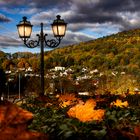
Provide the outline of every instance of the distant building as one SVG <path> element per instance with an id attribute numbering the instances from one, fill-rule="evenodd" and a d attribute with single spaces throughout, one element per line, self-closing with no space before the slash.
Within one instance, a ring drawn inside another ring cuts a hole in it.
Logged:
<path id="1" fill-rule="evenodd" d="M 94 74 L 99 73 L 98 69 L 95 69 L 91 71 L 90 70 L 90 74 Z"/>
<path id="2" fill-rule="evenodd" d="M 18 68 L 19 71 L 25 71 L 25 68 Z"/>
<path id="3" fill-rule="evenodd" d="M 65 67 L 57 66 L 56 66 L 54 70 L 56 71 L 60 71 L 65 70 Z"/>
<path id="4" fill-rule="evenodd" d="M 140 90 L 138 88 L 134 88 L 134 90 L 135 94 L 139 94 Z"/>
<path id="5" fill-rule="evenodd" d="M 89 92 L 79 92 L 78 95 L 83 95 L 88 96 L 89 94 Z"/>
<path id="6" fill-rule="evenodd" d="M 9 71 L 5 71 L 5 74 L 10 74 L 11 73 L 10 69 Z"/>
<path id="7" fill-rule="evenodd" d="M 126 73 L 125 72 L 121 72 L 121 75 L 125 75 Z"/>
<path id="8" fill-rule="evenodd" d="M 26 72 L 32 72 L 33 71 L 31 67 L 30 67 L 26 69 Z"/>
<path id="9" fill-rule="evenodd" d="M 82 72 L 86 72 L 87 70 L 87 68 L 82 68 Z"/>

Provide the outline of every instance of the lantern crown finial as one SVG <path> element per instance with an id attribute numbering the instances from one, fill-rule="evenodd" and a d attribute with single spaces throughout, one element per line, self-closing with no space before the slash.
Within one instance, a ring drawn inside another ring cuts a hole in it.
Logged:
<path id="1" fill-rule="evenodd" d="M 25 15 L 23 18 L 23 21 L 27 21 L 27 17 Z"/>
<path id="2" fill-rule="evenodd" d="M 60 21 L 61 16 L 59 15 L 56 16 L 58 21 L 59 19 Z"/>

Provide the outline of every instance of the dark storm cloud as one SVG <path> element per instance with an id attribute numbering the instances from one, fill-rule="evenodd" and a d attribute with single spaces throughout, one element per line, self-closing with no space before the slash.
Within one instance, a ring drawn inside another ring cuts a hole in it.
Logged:
<path id="1" fill-rule="evenodd" d="M 46 7 L 47 10 L 45 14 L 44 12 L 38 14 L 34 16 L 34 19 L 38 18 L 39 16 L 43 19 L 47 18 L 54 17 L 54 14 L 60 13 L 62 15 L 66 22 L 68 22 L 69 30 L 76 31 L 78 31 L 83 30 L 87 28 L 91 28 L 95 27 L 94 24 L 98 24 L 103 25 L 101 24 L 109 23 L 109 25 L 118 26 L 119 30 L 125 30 L 135 28 L 139 28 L 140 26 L 140 0 L 58 0 L 53 0 L 44 1 L 46 0 L 37 1 L 39 0 L 34 0 L 31 5 L 33 6 L 45 8 Z M 48 15 L 47 14 L 48 10 L 52 14 Z M 52 8 L 51 10 L 47 9 L 47 8 Z M 46 17 L 44 18 L 41 17 Z"/>
<path id="2" fill-rule="evenodd" d="M 101 1 L 96 5 L 96 9 L 100 9 L 100 8 L 104 11 L 112 12 L 115 11 L 113 12 L 119 11 L 128 10 L 129 7 L 129 10 L 134 8 L 134 1 L 132 0 L 103 0 L 101 3 Z"/>
<path id="3" fill-rule="evenodd" d="M 126 24 L 125 22 L 123 18 L 117 13 L 125 12 L 129 12 L 133 13 L 131 15 L 132 17 L 134 12 L 139 12 L 140 10 L 140 1 L 138 0 L 28 0 L 28 4 L 27 5 L 27 0 L 2 0 L 0 3 L 0 5 L 13 6 L 14 7 L 22 6 L 26 6 L 31 9 L 32 8 L 36 9 L 35 11 L 37 15 L 37 9 L 42 9 L 42 11 L 49 11 L 49 10 L 57 14 L 58 13 L 64 13 L 68 11 L 72 11 L 65 17 L 67 21 L 67 22 L 76 24 L 81 23 L 101 23 L 112 22 L 113 24 L 117 24 L 122 25 L 125 29 L 124 25 Z M 127 23 L 127 24 L 131 24 L 132 23 Z"/>
<path id="4" fill-rule="evenodd" d="M 67 35 L 64 39 L 64 44 L 77 43 L 81 41 L 85 41 L 93 39 L 91 38 L 93 37 L 86 35 L 86 34 L 81 34 L 80 31 L 84 31 L 84 33 L 88 30 L 92 31 L 96 29 L 96 32 L 104 32 L 106 28 L 112 32 L 115 28 L 117 32 L 119 29 L 119 31 L 136 28 L 140 28 L 140 0 L 27 0 L 1 0 L 0 2 L 0 6 L 8 11 L 17 10 L 19 14 L 29 14 L 30 16 L 30 20 L 33 25 L 40 25 L 40 22 L 42 22 L 46 25 L 53 21 L 53 20 L 57 14 L 60 14 L 62 17 L 68 24 L 68 30 Z M 0 14 L 0 22 L 4 21 L 7 22 L 11 20 L 11 19 L 5 16 Z M 5 38 L 4 42 L 8 42 L 5 40 L 9 38 Z M 18 42 L 14 44 L 16 45 L 20 42 Z M 4 38 L 0 38 L 1 40 Z M 13 43 L 12 41 L 11 44 Z"/>
<path id="5" fill-rule="evenodd" d="M 105 23 L 110 22 L 119 26 L 123 26 L 119 29 L 123 29 L 135 28 L 135 25 L 123 18 L 123 14 L 126 15 L 126 13 L 130 12 L 129 16 L 128 18 L 132 20 L 133 19 L 138 20 L 139 17 L 136 17 L 135 14 L 140 12 L 140 1 L 138 0 L 87 0 L 83 1 L 77 0 L 71 0 L 71 7 L 72 13 L 67 17 L 66 18 L 69 23 L 72 23 L 76 25 L 79 23 L 90 23 L 92 24 L 97 23 L 101 24 Z M 140 27 L 139 25 L 136 25 L 136 27 Z M 80 31 L 80 28 L 76 28 L 79 29 Z"/>
<path id="6" fill-rule="evenodd" d="M 0 14 L 0 22 L 10 22 L 11 20 L 11 19 L 7 17 L 2 14 Z"/>
<path id="7" fill-rule="evenodd" d="M 9 46 L 18 46 L 24 44 L 20 41 L 21 40 L 13 39 L 13 38 L 8 36 L 0 35 L 0 46 L 4 47 Z M 21 43 L 22 43 L 23 44 L 21 44 Z"/>
<path id="8" fill-rule="evenodd" d="M 44 9 L 55 8 L 59 8 L 61 7 L 62 8 L 63 6 L 64 10 L 67 2 L 67 4 L 70 3 L 66 0 L 1 0 L 0 3 L 0 5 L 8 7 L 12 7 L 17 8 L 18 6 L 21 7 L 19 6 L 24 7 L 28 7 L 30 8 L 35 7 L 40 9 L 40 8 Z"/>
<path id="9" fill-rule="evenodd" d="M 74 10 L 75 12 L 75 14 L 70 16 L 69 20 L 72 22 L 86 22 L 97 23 L 95 22 L 102 23 L 109 22 L 120 23 L 122 22 L 122 18 L 117 15 L 118 12 L 125 12 L 134 10 L 137 4 L 135 1 L 129 0 L 95 0 L 97 2 L 94 2 L 94 0 L 86 0 L 88 1 L 82 2 L 78 1 L 80 2 L 75 3 L 76 5 Z M 74 4 L 74 0 L 72 0 L 73 2 Z"/>
<path id="10" fill-rule="evenodd" d="M 23 5 L 27 4 L 27 1 L 28 0 L 1 0 L 0 3 L 1 6 L 12 7 L 17 8 L 15 7 Z M 29 2 L 31 0 L 28 1 Z"/>
<path id="11" fill-rule="evenodd" d="M 69 0 L 34 0 L 28 5 L 33 6 L 39 8 L 47 9 L 50 8 L 55 8 L 57 9 L 62 8 L 60 10 L 64 9 L 69 7 Z"/>

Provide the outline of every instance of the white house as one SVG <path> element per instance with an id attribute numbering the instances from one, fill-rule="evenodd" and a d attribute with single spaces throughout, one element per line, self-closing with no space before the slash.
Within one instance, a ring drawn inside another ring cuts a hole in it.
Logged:
<path id="1" fill-rule="evenodd" d="M 65 70 L 65 67 L 57 66 L 56 66 L 54 70 L 56 71 L 60 71 Z"/>
<path id="2" fill-rule="evenodd" d="M 30 67 L 25 70 L 28 72 L 32 72 L 33 71 L 31 67 Z"/>

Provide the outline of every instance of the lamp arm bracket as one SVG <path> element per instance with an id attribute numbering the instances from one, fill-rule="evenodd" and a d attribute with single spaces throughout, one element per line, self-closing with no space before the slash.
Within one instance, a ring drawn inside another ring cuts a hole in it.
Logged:
<path id="1" fill-rule="evenodd" d="M 56 48 L 60 43 L 62 39 L 63 38 L 58 37 L 60 38 L 56 38 L 56 41 L 55 39 L 47 40 L 46 39 L 44 35 L 44 37 L 45 45 L 51 48 Z"/>
<path id="2" fill-rule="evenodd" d="M 39 34 L 35 35 L 38 36 L 38 40 L 29 40 L 28 42 L 26 41 L 23 43 L 29 48 L 34 48 L 38 46 L 39 46 L 40 36 Z"/>
<path id="3" fill-rule="evenodd" d="M 25 45 L 29 48 L 34 48 L 38 46 L 39 46 L 39 41 L 35 40 L 36 41 L 32 40 L 27 41 L 29 42 L 24 42 Z"/>

